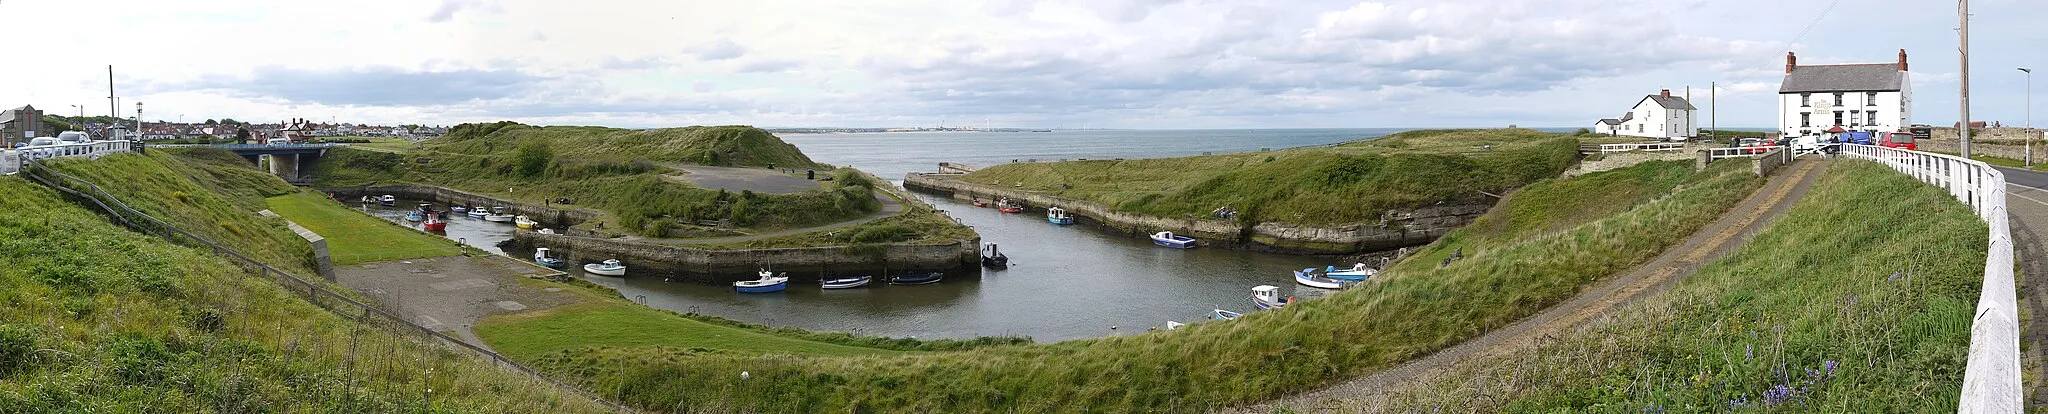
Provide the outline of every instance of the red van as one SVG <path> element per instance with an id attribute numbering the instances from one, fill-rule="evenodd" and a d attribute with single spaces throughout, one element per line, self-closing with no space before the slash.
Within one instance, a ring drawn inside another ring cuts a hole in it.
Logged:
<path id="1" fill-rule="evenodd" d="M 1906 132 L 1886 132 L 1881 134 L 1881 138 L 1877 144 L 1880 146 L 1890 148 L 1897 148 L 1909 150 L 1917 150 L 1917 146 L 1915 142 L 1915 137 L 1912 133 Z"/>

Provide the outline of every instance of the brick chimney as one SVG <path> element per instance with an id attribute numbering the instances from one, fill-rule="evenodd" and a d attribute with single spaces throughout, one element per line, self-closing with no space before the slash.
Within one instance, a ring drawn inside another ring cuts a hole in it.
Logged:
<path id="1" fill-rule="evenodd" d="M 1785 70 L 1786 74 L 1791 74 L 1796 67 L 1796 57 L 1793 52 L 1788 51 L 1786 58 L 1786 63 Z"/>
<path id="2" fill-rule="evenodd" d="M 1667 98 L 1671 97 L 1671 93 L 1669 89 L 1662 89 L 1660 93 L 1661 97 Z"/>
<path id="3" fill-rule="evenodd" d="M 1900 49 L 1898 55 L 1897 66 L 1897 70 L 1903 72 L 1908 71 L 1908 65 L 1907 54 L 1904 49 Z"/>

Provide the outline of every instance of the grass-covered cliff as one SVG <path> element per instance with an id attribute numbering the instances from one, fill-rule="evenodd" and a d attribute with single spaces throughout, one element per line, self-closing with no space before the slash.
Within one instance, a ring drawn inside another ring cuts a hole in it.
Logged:
<path id="1" fill-rule="evenodd" d="M 961 177 L 961 181 L 1023 189 L 1097 203 L 1119 211 L 1165 217 L 1208 218 L 1218 207 L 1229 206 L 1238 210 L 1237 220 L 1244 223 L 1279 222 L 1308 225 L 1339 225 L 1379 222 L 1387 209 L 1424 206 L 1441 202 L 1485 202 L 1486 192 L 1496 194 L 1558 174 L 1576 161 L 1577 141 L 1569 136 L 1522 129 L 1495 130 L 1441 130 L 1413 131 L 1339 146 L 1174 158 L 1001 164 Z"/>

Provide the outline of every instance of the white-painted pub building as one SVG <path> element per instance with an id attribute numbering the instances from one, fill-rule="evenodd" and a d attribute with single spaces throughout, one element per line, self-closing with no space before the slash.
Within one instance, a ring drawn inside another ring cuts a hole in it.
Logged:
<path id="1" fill-rule="evenodd" d="M 1895 63 L 1815 65 L 1800 66 L 1792 52 L 1786 54 L 1786 73 L 1779 92 L 1780 131 L 1787 137 L 1814 136 L 1831 132 L 1850 131 L 1886 132 L 1901 131 L 1910 124 L 1911 91 L 1906 52 L 1901 48 Z"/>

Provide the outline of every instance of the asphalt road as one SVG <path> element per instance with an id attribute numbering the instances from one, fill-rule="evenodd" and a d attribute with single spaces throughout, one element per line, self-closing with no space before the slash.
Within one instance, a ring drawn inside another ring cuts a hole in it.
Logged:
<path id="1" fill-rule="evenodd" d="M 2021 338 L 2023 353 L 2022 369 L 2031 372 L 2025 385 L 2026 403 L 2031 406 L 2048 405 L 2048 386 L 2043 385 L 2043 362 L 2047 362 L 2048 326 L 2040 326 L 2048 317 L 2048 246 L 2044 246 L 2040 232 L 2048 229 L 2048 172 L 2032 171 L 1998 167 L 2006 175 L 2008 196 L 2007 205 L 2010 226 L 2015 248 L 2015 259 L 2019 262 L 2018 279 L 2021 320 Z"/>

